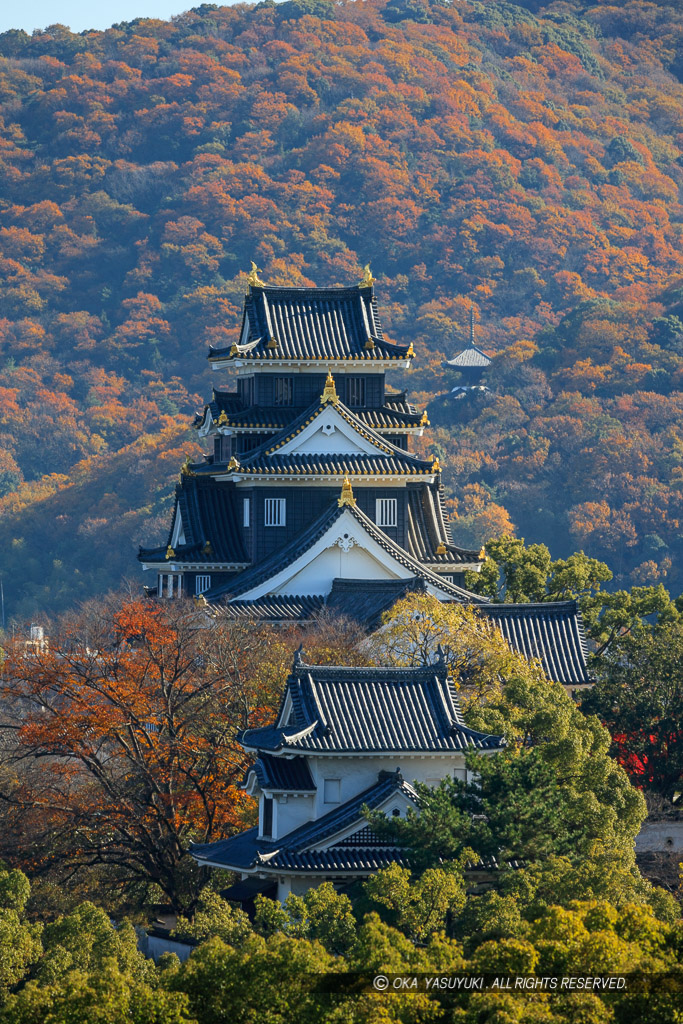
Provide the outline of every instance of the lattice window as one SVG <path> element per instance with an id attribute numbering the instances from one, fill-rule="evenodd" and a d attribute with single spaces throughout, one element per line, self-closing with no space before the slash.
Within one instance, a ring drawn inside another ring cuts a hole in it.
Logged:
<path id="1" fill-rule="evenodd" d="M 351 835 L 346 837 L 333 845 L 337 847 L 353 847 L 376 846 L 386 847 L 394 845 L 392 842 L 377 835 L 369 826 L 364 826 Z"/>
<path id="2" fill-rule="evenodd" d="M 210 589 L 211 583 L 211 575 L 197 575 L 195 579 L 195 594 L 197 595 L 201 594 Z"/>
<path id="3" fill-rule="evenodd" d="M 376 522 L 379 527 L 396 527 L 397 523 L 397 499 L 393 498 L 376 499 Z"/>
<path id="4" fill-rule="evenodd" d="M 274 405 L 279 406 L 291 406 L 293 403 L 293 377 L 276 377 L 274 383 Z"/>
<path id="5" fill-rule="evenodd" d="M 286 525 L 286 500 L 282 498 L 266 498 L 264 502 L 264 525 L 267 527 L 278 527 Z"/>
<path id="6" fill-rule="evenodd" d="M 364 377 L 349 377 L 347 380 L 347 404 L 352 407 L 361 407 L 366 405 L 366 382 Z"/>

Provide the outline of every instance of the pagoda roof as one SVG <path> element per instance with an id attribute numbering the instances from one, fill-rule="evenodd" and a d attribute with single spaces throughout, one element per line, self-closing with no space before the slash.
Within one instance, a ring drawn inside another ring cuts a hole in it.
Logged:
<path id="1" fill-rule="evenodd" d="M 298 658 L 287 683 L 276 725 L 245 730 L 236 737 L 245 748 L 273 752 L 342 753 L 456 752 L 470 749 L 497 750 L 502 746 L 502 738 L 470 729 L 463 721 L 456 689 L 444 664 L 420 668 L 315 666 L 306 664 Z M 291 711 L 285 723 L 281 721 L 288 706 Z"/>
<path id="2" fill-rule="evenodd" d="M 244 546 L 236 506 L 234 485 L 228 482 L 217 487 L 214 481 L 191 473 L 183 474 L 176 488 L 176 497 L 171 526 L 166 546 L 151 548 L 139 548 L 138 559 L 143 562 L 164 562 L 174 538 L 182 532 L 184 543 L 176 543 L 172 551 L 172 561 L 202 564 L 222 564 L 246 566 L 249 562 Z"/>
<path id="3" fill-rule="evenodd" d="M 304 555 L 340 520 L 347 514 L 378 545 L 413 576 L 423 580 L 451 598 L 466 603 L 487 603 L 487 599 L 447 582 L 416 560 L 403 548 L 392 540 L 355 504 L 340 505 L 338 500 L 334 500 L 327 509 L 305 530 L 290 542 L 238 576 L 207 591 L 204 596 L 211 602 L 222 598 L 228 601 L 242 596 L 262 585 L 293 564 Z"/>
<path id="4" fill-rule="evenodd" d="M 394 797 L 400 795 L 404 801 L 417 802 L 417 794 L 413 787 L 404 781 L 399 772 L 380 772 L 378 781 L 350 800 L 313 821 L 307 822 L 277 840 L 259 839 L 256 827 L 231 838 L 211 843 L 190 845 L 190 853 L 197 861 L 242 871 L 256 870 L 263 872 L 283 870 L 298 871 L 371 872 L 403 858 L 396 845 L 387 840 L 381 845 L 376 842 L 366 845 L 368 829 L 362 808 L 379 809 Z M 348 832 L 355 825 L 359 825 L 358 846 L 334 845 L 334 838 Z"/>
<path id="5" fill-rule="evenodd" d="M 456 369 L 482 369 L 488 367 L 493 359 L 475 345 L 470 345 L 452 359 L 444 362 L 444 366 Z"/>
<path id="6" fill-rule="evenodd" d="M 391 344 L 385 340 L 379 319 L 372 287 L 310 288 L 274 287 L 252 285 L 245 299 L 240 343 L 221 348 L 210 347 L 208 359 L 219 361 L 234 359 L 269 362 L 282 361 L 334 361 L 361 360 L 366 362 L 411 359 L 411 347 Z"/>
<path id="7" fill-rule="evenodd" d="M 512 649 L 526 657 L 539 659 L 547 678 L 568 686 L 588 685 L 592 682 L 587 665 L 587 650 L 585 636 L 577 603 L 573 600 L 559 602 L 548 602 L 517 604 L 487 604 L 482 610 L 496 625 Z"/>

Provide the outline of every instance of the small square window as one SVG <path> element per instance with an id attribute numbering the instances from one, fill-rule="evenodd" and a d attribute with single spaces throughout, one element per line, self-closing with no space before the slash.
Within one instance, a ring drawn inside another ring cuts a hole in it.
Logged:
<path id="1" fill-rule="evenodd" d="M 195 594 L 198 595 L 203 593 L 209 590 L 211 585 L 211 575 L 197 575 L 195 579 Z"/>
<path id="2" fill-rule="evenodd" d="M 286 501 L 282 498 L 271 499 L 267 498 L 264 503 L 264 525 L 267 527 L 280 527 L 286 525 Z"/>
<path id="3" fill-rule="evenodd" d="M 340 802 L 340 779 L 336 778 L 332 778 L 328 779 L 324 779 L 324 804 L 336 804 Z"/>
<path id="4" fill-rule="evenodd" d="M 397 523 L 397 499 L 393 498 L 388 499 L 385 498 L 376 500 L 376 523 L 381 527 L 396 527 Z"/>

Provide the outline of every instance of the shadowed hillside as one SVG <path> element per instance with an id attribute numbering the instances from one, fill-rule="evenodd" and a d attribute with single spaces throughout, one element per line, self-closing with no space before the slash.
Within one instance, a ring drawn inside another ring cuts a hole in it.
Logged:
<path id="1" fill-rule="evenodd" d="M 0 562 L 8 616 L 57 610 L 135 573 L 134 548 L 161 528 L 157 519 L 180 463 L 184 425 L 215 383 L 205 368 L 205 348 L 234 339 L 250 258 L 269 284 L 346 284 L 371 261 L 386 330 L 397 341 L 413 340 L 419 360 L 404 383 L 433 419 L 429 443 L 444 467 L 457 539 L 471 545 L 508 529 L 549 544 L 557 557 L 579 547 L 613 564 L 620 584 L 663 582 L 678 594 L 681 539 L 683 311 L 683 84 L 683 15 L 674 3 L 593 4 L 427 3 L 422 0 L 290 0 L 277 6 L 267 0 L 255 6 L 201 7 L 169 22 L 142 20 L 76 36 L 58 25 L 40 33 L 7 32 L 0 36 Z M 476 341 L 494 356 L 487 397 L 454 401 L 438 396 L 458 383 L 440 367 L 466 344 L 470 303 L 474 305 Z"/>

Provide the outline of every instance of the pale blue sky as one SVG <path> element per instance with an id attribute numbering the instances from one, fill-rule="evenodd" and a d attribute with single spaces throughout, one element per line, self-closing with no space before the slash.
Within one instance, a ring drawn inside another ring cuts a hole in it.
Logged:
<path id="1" fill-rule="evenodd" d="M 77 32 L 92 28 L 103 29 L 122 21 L 129 21 L 137 17 L 149 17 L 167 19 L 201 4 L 202 0 L 102 0 L 98 3 L 87 0 L 21 0 L 17 4 L 8 0 L 0 1 L 0 33 L 12 29 L 22 29 L 30 33 L 36 28 L 40 29 L 55 23 L 67 25 L 72 31 Z"/>

